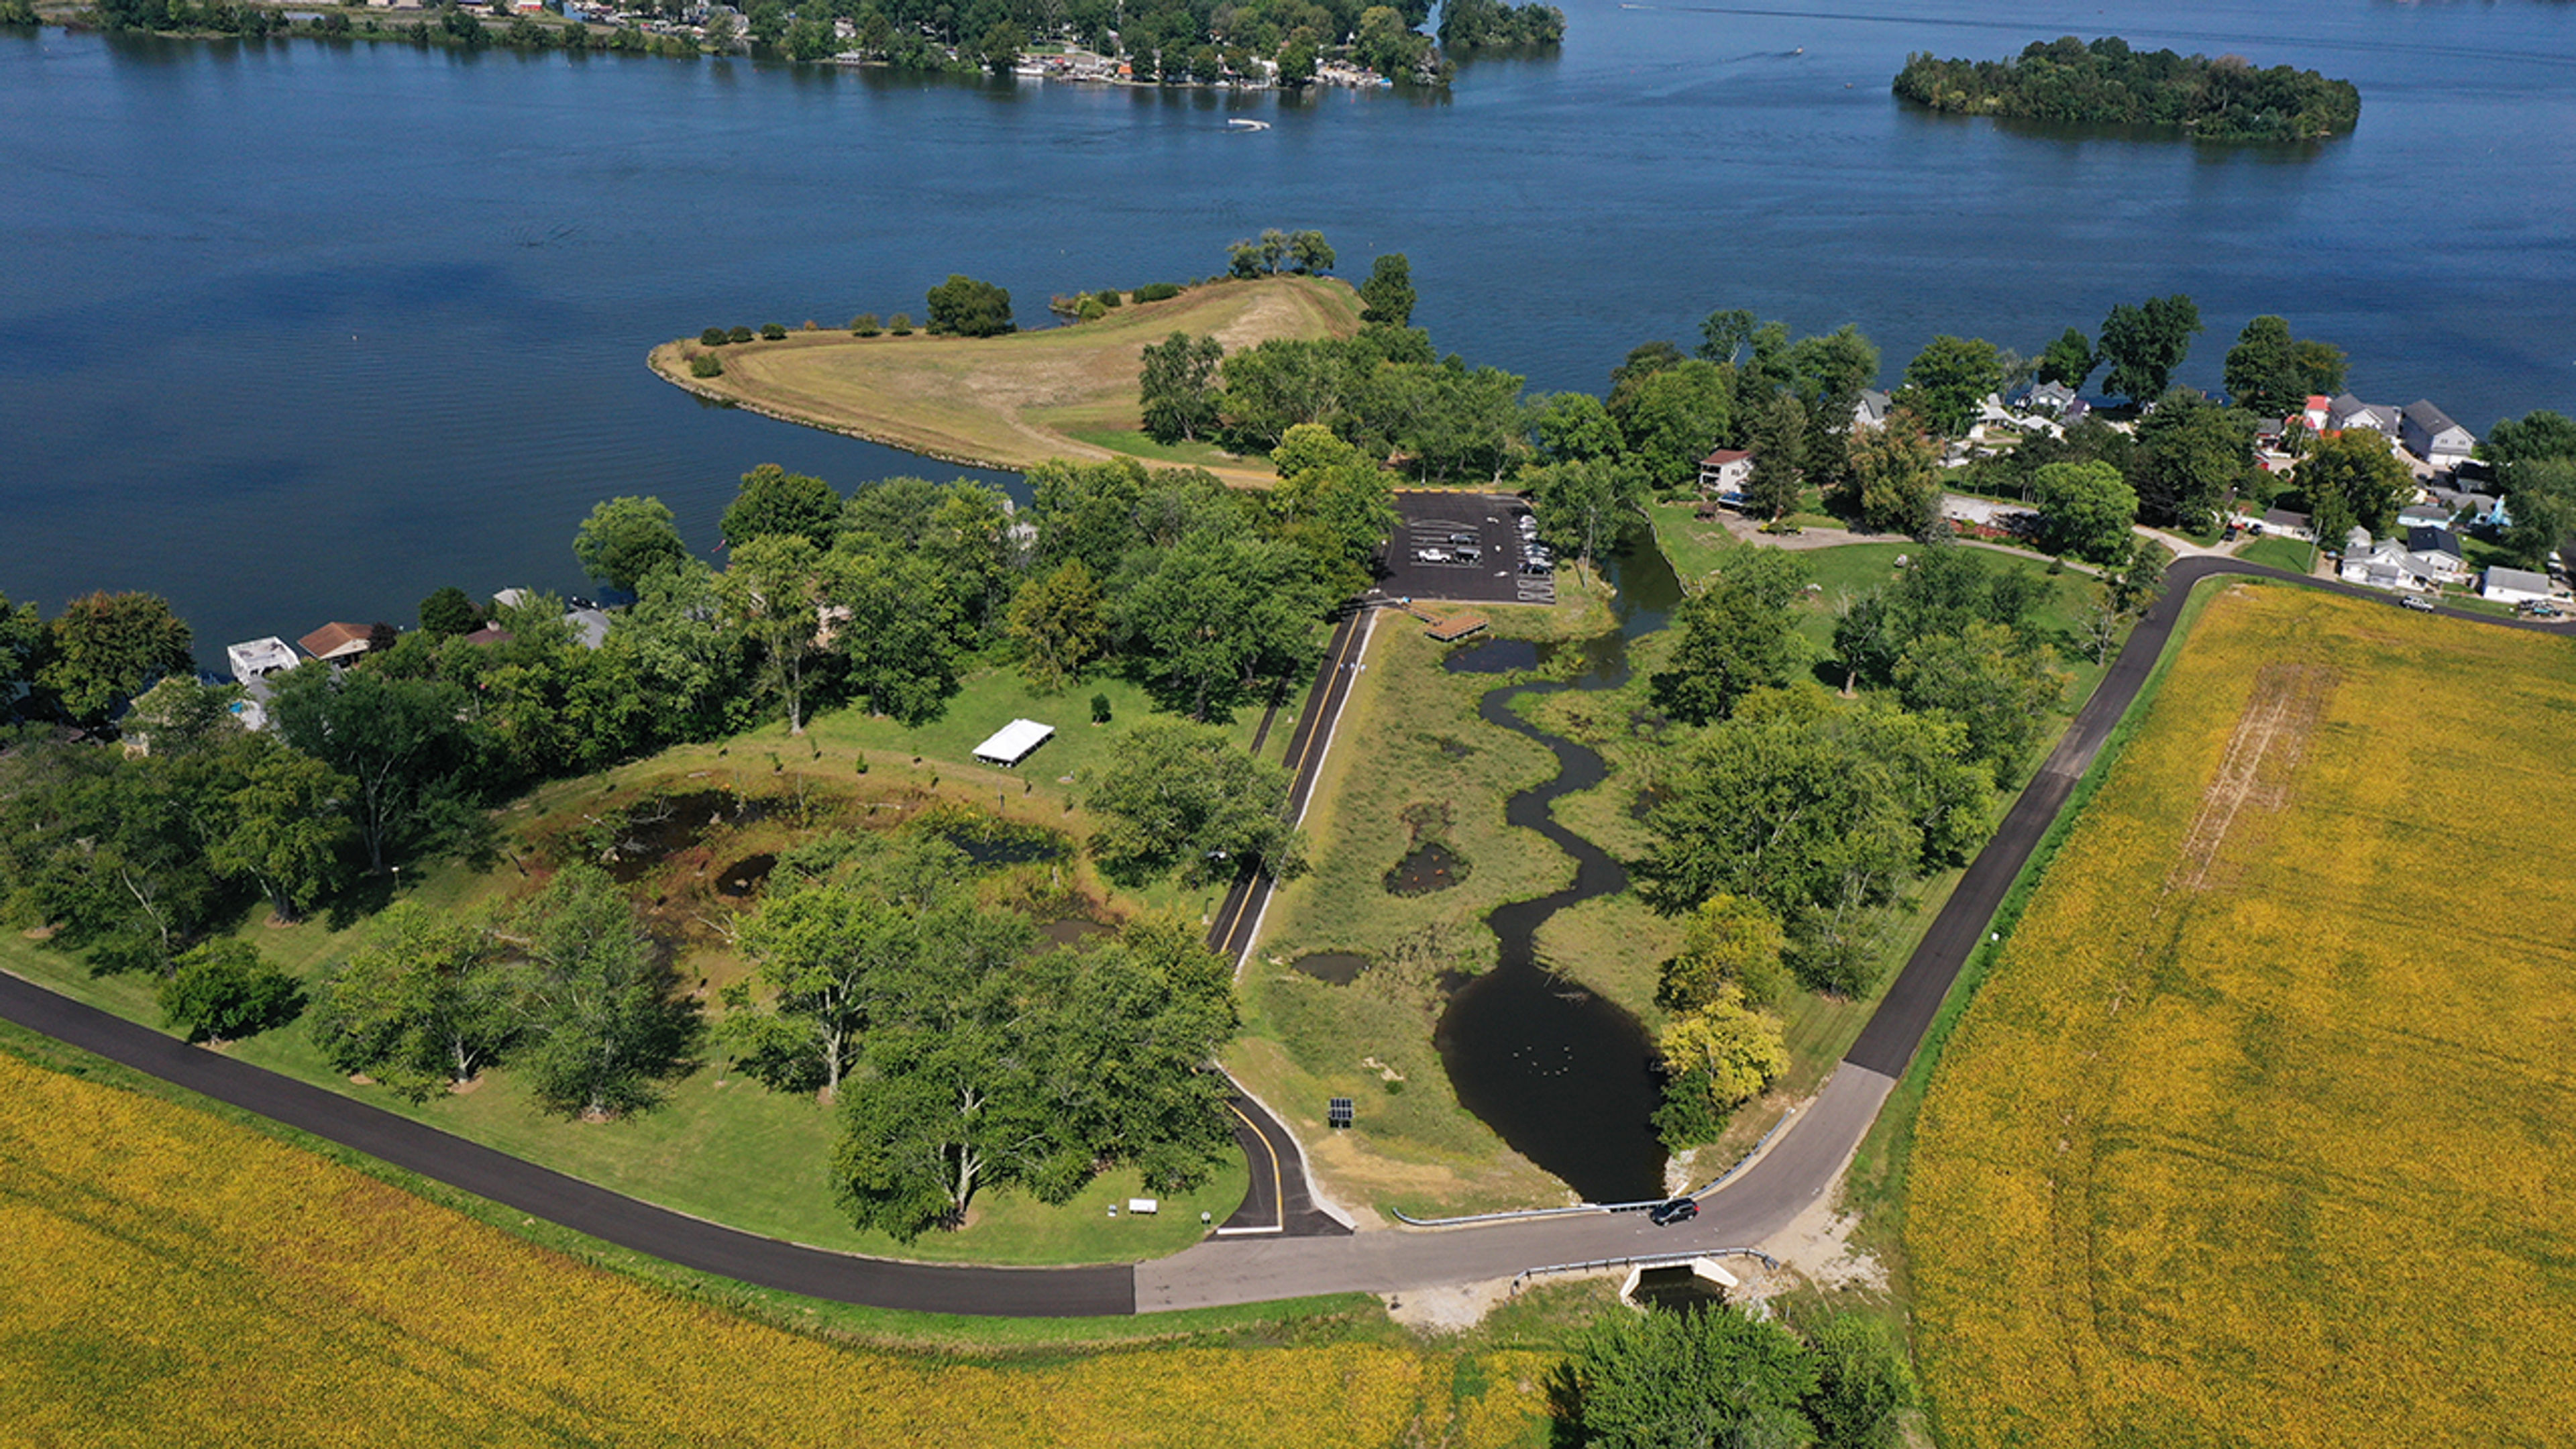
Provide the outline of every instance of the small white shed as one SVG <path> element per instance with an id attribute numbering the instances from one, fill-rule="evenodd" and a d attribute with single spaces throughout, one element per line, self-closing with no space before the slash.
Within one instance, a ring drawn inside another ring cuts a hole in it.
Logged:
<path id="1" fill-rule="evenodd" d="M 1055 733 L 1052 726 L 1025 719 L 1016 719 L 974 748 L 973 754 L 979 760 L 1006 767 L 1015 767 Z"/>

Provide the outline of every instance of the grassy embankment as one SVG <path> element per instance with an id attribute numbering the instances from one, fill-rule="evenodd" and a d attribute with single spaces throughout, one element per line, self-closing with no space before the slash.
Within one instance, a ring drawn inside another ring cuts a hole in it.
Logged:
<path id="1" fill-rule="evenodd" d="M 2576 1349 L 2576 1282 L 2566 1273 L 2576 1151 L 2565 1131 L 2575 957 L 2559 927 L 2576 908 L 2576 884 L 2531 842 L 2549 839 L 2566 774 L 2559 721 L 2576 705 L 2576 660 L 2563 643 L 2289 590 L 2233 585 L 2215 600 L 2036 892 L 1934 1075 L 1913 1144 L 1907 1225 L 1922 1361 L 1944 1443 L 2349 1443 L 2353 1434 L 2440 1443 L 2553 1442 L 2576 1410 L 2562 1366 Z"/>
<path id="2" fill-rule="evenodd" d="M 403 887 L 410 897 L 458 911 L 502 901 L 530 890 L 588 818 L 650 797 L 701 794 L 766 803 L 764 815 L 699 831 L 637 876 L 630 889 L 656 937 L 673 943 L 682 983 L 706 999 L 750 968 L 731 948 L 727 931 L 752 900 L 723 892 L 735 864 L 839 825 L 887 826 L 942 800 L 1082 837 L 1091 828 L 1065 778 L 1103 761 L 1114 739 L 1150 713 L 1141 689 L 1120 679 L 1082 683 L 1060 695 L 1033 696 L 1008 667 L 975 671 L 941 718 L 914 729 L 852 711 L 825 712 L 795 741 L 775 724 L 720 745 L 683 747 L 594 777 L 548 785 L 501 813 L 508 860 L 488 874 L 450 863 Z M 832 1248 L 919 1259 L 1029 1263 L 1132 1260 L 1168 1254 L 1200 1239 L 1199 1212 L 1223 1219 L 1240 1200 L 1247 1178 L 1239 1159 L 1153 1217 L 1107 1216 L 1107 1205 L 1146 1191 L 1133 1171 L 1109 1172 L 1062 1209 L 1003 1193 L 980 1201 L 967 1227 L 906 1243 L 853 1228 L 838 1212 L 822 1176 L 836 1127 L 829 1107 L 730 1075 L 719 1053 L 676 1083 L 663 1106 L 610 1124 L 577 1122 L 543 1112 L 505 1066 L 466 1091 L 416 1106 L 334 1074 L 300 1023 L 225 1048 L 238 1058 L 317 1083 L 624 1193 L 749 1230 Z M 1039 917 L 1113 920 L 1144 905 L 1202 916 L 1221 892 L 1163 886 L 1134 896 L 1113 893 L 1076 858 L 1062 870 L 1028 866 L 993 887 Z M 0 937 L 0 967 L 150 1025 L 161 1024 L 148 980 L 92 976 L 77 959 L 14 934 Z M 237 932 L 273 960 L 311 981 L 353 947 L 356 929 L 321 918 L 286 928 L 266 924 L 263 910 Z M 1002 724 L 1022 715 L 1055 724 L 1060 732 L 1017 773 L 972 762 L 970 749 Z M 1303 692 L 1292 691 L 1261 753 L 1278 759 Z M 1112 723 L 1088 724 L 1092 693 L 1111 696 Z M 1247 709 L 1230 728 L 1248 744 L 1261 712 Z"/>
<path id="3" fill-rule="evenodd" d="M 1354 291 L 1335 278 L 1280 277 L 1193 285 L 1176 298 L 1118 308 L 1095 321 L 986 339 L 928 336 L 858 338 L 843 331 L 792 332 L 784 339 L 705 348 L 690 340 L 664 343 L 649 355 L 653 370 L 681 387 L 794 422 L 845 433 L 952 463 L 1020 470 L 1050 459 L 1133 456 L 1153 465 L 1201 465 L 1232 484 L 1262 484 L 1274 477 L 1265 463 L 1202 444 L 1158 445 L 1140 431 L 1138 384 L 1142 348 L 1177 332 L 1216 337 L 1230 353 L 1267 339 L 1347 336 L 1357 332 L 1360 303 Z M 725 372 L 708 380 L 691 376 L 687 360 L 703 351 L 720 356 Z"/>
<path id="4" fill-rule="evenodd" d="M 1456 1103 L 1431 1042 L 1440 1001 L 1421 973 L 1384 970 L 1407 935 L 1436 927 L 1446 933 L 1450 967 L 1477 972 L 1492 963 L 1494 943 L 1482 920 L 1495 905 L 1551 891 L 1571 878 L 1572 863 L 1544 841 L 1503 824 L 1503 800 L 1546 777 L 1554 765 L 1538 746 L 1477 719 L 1474 702 L 1496 679 L 1442 673 L 1440 648 L 1399 619 L 1385 619 L 1343 723 L 1344 738 L 1370 740 L 1368 751 L 1336 751 L 1309 819 L 1318 869 L 1280 894 L 1244 988 L 1249 1035 L 1236 1064 L 1268 1099 L 1288 1108 L 1342 1094 L 1368 1103 L 1360 1129 L 1335 1134 L 1299 1119 L 1318 1170 L 1346 1201 L 1424 1214 L 1559 1202 L 1565 1188 L 1513 1154 Z M 1558 802 L 1559 820 L 1621 859 L 1641 855 L 1651 840 L 1635 808 L 1669 761 L 1674 733 L 1634 724 L 1653 715 L 1648 683 L 1672 640 L 1662 632 L 1631 645 L 1632 679 L 1620 689 L 1525 697 L 1520 706 L 1538 724 L 1598 749 L 1612 767 L 1603 785 Z M 1537 946 L 1550 969 L 1621 1004 L 1654 1030 L 1663 1020 L 1652 999 L 1658 966 L 1678 945 L 1680 927 L 1626 892 L 1564 910 L 1542 927 Z M 1723 1139 L 1691 1164 L 1700 1175 L 1732 1159 L 1818 1086 L 1875 1009 L 1878 992 L 1852 999 L 1799 994 L 1783 1012 L 1793 1066 L 1771 1095 L 1741 1111 Z M 1905 545 L 1873 543 L 1795 553 L 1822 591 L 1800 606 L 1798 628 L 1811 661 L 1827 658 L 1835 598 L 1888 580 Z M 1468 871 L 1454 888 L 1400 897 L 1386 891 L 1386 872 L 1423 840 L 1437 840 L 1465 857 Z M 1958 879 L 1951 871 L 1922 884 L 1884 942 L 1882 983 L 1912 950 Z M 2081 574 L 2046 575 L 2044 563 L 1997 555 L 2050 583 L 2037 622 L 2045 637 L 2069 633 L 2091 583 Z M 1497 634 L 1580 638 L 1608 626 L 1604 617 L 1494 610 Z M 1353 986 L 1332 985 L 1291 969 L 1308 953 L 1356 953 L 1373 963 Z M 2100 668 L 2073 660 L 2067 717 L 2099 681 Z"/>
<path id="5" fill-rule="evenodd" d="M 1236 1313 L 1121 1321 L 1118 1327 L 1175 1336 L 1164 1344 L 1072 1356 L 1061 1349 L 1085 1324 L 1032 1324 L 1031 1351 L 993 1356 L 997 1343 L 955 1342 L 988 1360 L 835 1342 L 874 1327 L 788 1300 L 751 1304 L 769 1323 L 724 1311 L 725 1296 L 600 1270 L 219 1117 L 0 1054 L 0 1252 L 16 1267 L 0 1281 L 8 1353 L 0 1357 L 0 1417 L 29 1441 L 315 1444 L 590 1443 L 1132 1445 L 1412 1443 L 1475 1446 L 1544 1443 L 1545 1381 L 1574 1299 L 1524 1309 L 1517 1327 L 1427 1349 L 1385 1329 L 1384 1317 L 1322 1302 L 1272 1328 Z"/>
<path id="6" fill-rule="evenodd" d="M 2315 559 L 2315 550 L 2312 545 L 2288 538 L 2269 536 L 2252 541 L 2236 551 L 2236 557 L 2250 563 L 2271 567 L 2297 574 L 2309 573 Z"/>

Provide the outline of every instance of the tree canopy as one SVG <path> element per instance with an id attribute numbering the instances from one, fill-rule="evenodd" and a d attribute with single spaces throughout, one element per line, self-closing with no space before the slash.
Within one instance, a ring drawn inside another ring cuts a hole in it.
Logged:
<path id="1" fill-rule="evenodd" d="M 575 536 L 574 553 L 587 575 L 612 589 L 633 594 L 649 574 L 674 565 L 687 556 L 687 549 L 673 521 L 673 512 L 656 498 L 627 496 L 608 499 L 596 505 Z M 753 527 L 746 515 L 743 527 Z"/>
<path id="2" fill-rule="evenodd" d="M 165 674 L 185 674 L 193 669 L 193 636 L 187 624 L 157 595 L 133 592 L 111 594 L 101 590 L 72 600 L 60 615 L 46 622 L 34 674 L 35 685 L 51 694 L 66 714 L 78 721 L 97 724 Z"/>
<path id="3" fill-rule="evenodd" d="M 1091 842 L 1092 855 L 1113 878 L 1136 883 L 1176 873 L 1189 885 L 1227 879 L 1247 865 L 1284 880 L 1302 868 L 1302 840 L 1287 816 L 1289 782 L 1283 769 L 1239 751 L 1218 728 L 1157 719 L 1137 726 L 1112 745 L 1110 764 L 1083 780 L 1085 802 L 1104 822 Z"/>
<path id="4" fill-rule="evenodd" d="M 2173 128 L 2200 140 L 2269 142 L 2314 140 L 2350 131 L 2357 123 L 2361 98 L 2352 83 L 2281 65 L 2259 70 L 2238 57 L 2181 56 L 2170 50 L 2134 51 L 2118 36 L 2085 41 L 2071 35 L 2052 42 L 2032 42 L 2018 57 L 2003 61 L 1942 60 L 1924 52 L 1912 54 L 1892 85 L 1898 97 L 1938 110 L 2082 124 L 2140 125 Z"/>
<path id="5" fill-rule="evenodd" d="M 950 334 L 968 337 L 992 337 L 1015 331 L 1008 289 L 959 274 L 950 274 L 946 281 L 930 289 L 927 296 L 928 329 L 934 334 Z"/>
<path id="6" fill-rule="evenodd" d="M 2177 294 L 2113 307 L 2102 325 L 2097 346 L 2100 358 L 2109 368 L 2104 383 L 2105 391 L 2139 403 L 2157 399 L 2167 391 L 2172 375 L 2188 354 L 2191 338 L 2204 330 L 2196 304 L 2187 295 Z"/>

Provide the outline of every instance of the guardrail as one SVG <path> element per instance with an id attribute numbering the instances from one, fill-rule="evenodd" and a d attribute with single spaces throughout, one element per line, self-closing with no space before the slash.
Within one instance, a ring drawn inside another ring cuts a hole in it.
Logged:
<path id="1" fill-rule="evenodd" d="M 1511 1280 L 1507 1293 L 1516 1294 L 1525 1282 L 1540 1275 L 1569 1272 L 1597 1271 L 1622 1267 L 1660 1268 L 1686 1266 L 1696 1259 L 1732 1256 L 1747 1256 L 1762 1262 L 1767 1269 L 1778 1271 L 1781 1265 L 1778 1260 L 1759 1250 L 1747 1247 L 1734 1247 L 1670 1254 L 1634 1255 L 1572 1262 L 1525 1269 Z"/>

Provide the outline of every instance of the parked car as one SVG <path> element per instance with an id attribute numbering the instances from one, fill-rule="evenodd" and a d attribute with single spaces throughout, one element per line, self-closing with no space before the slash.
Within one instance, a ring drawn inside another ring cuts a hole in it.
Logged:
<path id="1" fill-rule="evenodd" d="M 1519 566 L 1522 574 L 1543 576 L 1553 573 L 1553 562 L 1541 559 L 1527 559 Z"/>
<path id="2" fill-rule="evenodd" d="M 1452 532 L 1448 537 L 1448 542 L 1461 545 L 1473 545 L 1479 543 L 1481 537 L 1477 532 Z"/>
<path id="3" fill-rule="evenodd" d="M 1444 563 L 1450 561 L 1450 556 L 1446 550 L 1439 548 L 1422 548 L 1414 551 L 1415 561 L 1426 563 Z"/>
<path id="4" fill-rule="evenodd" d="M 1699 1206 L 1695 1199 L 1683 1197 L 1669 1200 L 1659 1204 L 1649 1211 L 1649 1220 L 1654 1226 L 1663 1227 L 1693 1220 L 1698 1214 Z"/>
<path id="5" fill-rule="evenodd" d="M 1481 562 L 1481 549 L 1472 545 L 1464 545 L 1456 547 L 1452 552 L 1457 561 L 1472 563 Z"/>
<path id="6" fill-rule="evenodd" d="M 2401 607 L 2420 612 L 2434 612 L 2436 607 L 2431 601 L 2416 595 L 2405 595 L 2398 600 Z"/>

